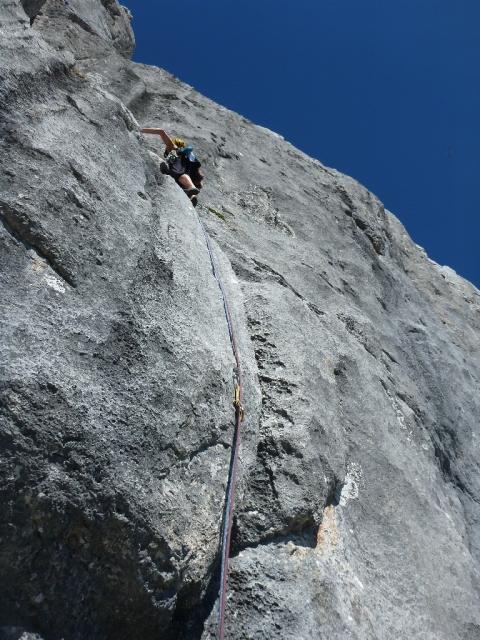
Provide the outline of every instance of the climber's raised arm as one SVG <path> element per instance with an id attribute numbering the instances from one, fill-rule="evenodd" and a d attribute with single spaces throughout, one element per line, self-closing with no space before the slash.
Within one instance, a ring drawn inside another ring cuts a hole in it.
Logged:
<path id="1" fill-rule="evenodd" d="M 158 128 L 142 128 L 141 131 L 142 133 L 159 135 L 162 139 L 166 146 L 166 151 L 168 152 L 175 148 L 175 146 L 173 142 L 166 132 L 162 129 Z"/>

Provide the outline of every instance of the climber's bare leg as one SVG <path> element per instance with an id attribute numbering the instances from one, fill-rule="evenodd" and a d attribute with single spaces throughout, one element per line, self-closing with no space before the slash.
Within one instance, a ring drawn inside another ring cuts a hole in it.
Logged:
<path id="1" fill-rule="evenodd" d="M 184 174 L 178 178 L 178 182 L 182 188 L 188 190 L 196 188 L 191 179 L 188 175 Z"/>

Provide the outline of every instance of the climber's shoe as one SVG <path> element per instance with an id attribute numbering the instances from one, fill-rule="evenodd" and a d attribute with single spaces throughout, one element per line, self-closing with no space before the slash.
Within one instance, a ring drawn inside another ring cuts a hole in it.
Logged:
<path id="1" fill-rule="evenodd" d="M 196 207 L 198 203 L 198 199 L 196 195 L 193 195 L 190 200 L 193 206 Z"/>
<path id="2" fill-rule="evenodd" d="M 189 197 L 194 196 L 199 194 L 199 189 L 195 188 L 188 189 L 184 189 L 185 192 Z"/>

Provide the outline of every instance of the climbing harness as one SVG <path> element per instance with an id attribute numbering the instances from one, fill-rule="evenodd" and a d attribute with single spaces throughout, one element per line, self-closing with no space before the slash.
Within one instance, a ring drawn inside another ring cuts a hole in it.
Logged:
<path id="1" fill-rule="evenodd" d="M 233 404 L 235 411 L 235 423 L 232 446 L 222 527 L 221 546 L 220 586 L 219 601 L 218 630 L 218 640 L 224 640 L 225 615 L 230 552 L 234 505 L 241 430 L 241 424 L 244 419 L 244 411 L 242 403 L 243 397 L 243 379 L 239 352 L 227 295 L 220 275 L 217 266 L 215 257 L 209 236 L 199 214 L 198 218 L 205 240 L 210 259 L 213 274 L 221 292 L 230 341 L 235 361 L 235 383 Z"/>

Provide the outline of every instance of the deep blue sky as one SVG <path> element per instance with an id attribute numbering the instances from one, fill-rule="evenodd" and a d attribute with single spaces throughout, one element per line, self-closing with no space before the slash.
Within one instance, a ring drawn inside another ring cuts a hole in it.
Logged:
<path id="1" fill-rule="evenodd" d="M 214 100 L 275 131 L 312 156 L 358 179 L 381 198 L 387 208 L 400 218 L 415 241 L 423 246 L 433 259 L 454 269 L 480 287 L 480 257 L 478 249 L 480 230 L 480 0 L 237 0 L 184 0 L 180 3 L 155 0 L 123 0 L 133 12 L 137 46 L 135 60 L 163 67 Z"/>

